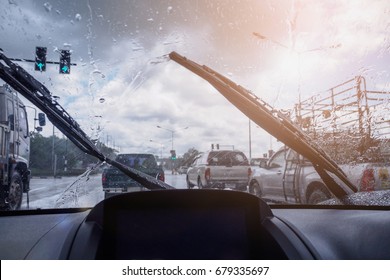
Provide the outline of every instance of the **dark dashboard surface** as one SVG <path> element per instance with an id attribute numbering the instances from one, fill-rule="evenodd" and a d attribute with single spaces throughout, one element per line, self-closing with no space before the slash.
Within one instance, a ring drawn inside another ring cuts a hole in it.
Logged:
<path id="1" fill-rule="evenodd" d="M 273 214 L 288 225 L 304 242 L 311 250 L 317 258 L 322 259 L 390 259 L 390 240 L 388 237 L 390 233 L 390 210 L 371 210 L 343 209 L 273 209 Z"/>
<path id="2" fill-rule="evenodd" d="M 285 208 L 275 207 L 271 210 L 263 201 L 249 194 L 231 191 L 189 190 L 172 191 L 154 192 L 147 192 L 107 199 L 91 209 L 47 211 L 10 213 L 2 213 L 0 217 L 0 259 L 7 259 L 197 259 L 390 259 L 390 210 L 371 210 L 318 208 L 314 209 L 289 207 Z M 165 252 L 171 247 L 169 254 Z"/>

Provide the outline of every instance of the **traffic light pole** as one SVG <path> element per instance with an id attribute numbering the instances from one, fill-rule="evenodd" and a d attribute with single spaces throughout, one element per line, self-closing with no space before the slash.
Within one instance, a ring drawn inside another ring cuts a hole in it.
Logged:
<path id="1" fill-rule="evenodd" d="M 60 66 L 59 73 L 62 74 L 70 74 L 70 66 L 77 66 L 77 64 L 73 63 L 71 63 L 71 51 L 69 50 L 60 50 L 60 60 L 59 62 L 51 61 L 47 61 L 46 58 L 47 52 L 47 48 L 45 47 L 38 47 L 37 45 L 35 52 L 36 53 L 35 60 L 30 59 L 8 58 L 12 61 L 28 62 L 32 62 L 35 63 L 35 71 L 39 71 L 42 72 L 46 71 L 46 65 L 49 64 L 57 64 Z"/>
<path id="2" fill-rule="evenodd" d="M 27 59 L 12 58 L 8 58 L 12 61 L 27 62 L 31 62 L 35 63 L 35 60 Z M 60 64 L 60 62 L 50 61 L 46 61 L 46 64 Z M 77 66 L 77 64 L 75 63 L 70 63 L 71 66 Z"/>

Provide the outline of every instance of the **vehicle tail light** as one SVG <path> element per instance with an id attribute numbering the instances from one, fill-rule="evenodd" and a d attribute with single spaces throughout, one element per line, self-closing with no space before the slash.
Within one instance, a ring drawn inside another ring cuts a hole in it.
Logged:
<path id="1" fill-rule="evenodd" d="M 106 175 L 103 171 L 102 176 L 102 185 L 106 185 L 105 184 L 107 180 Z"/>
<path id="2" fill-rule="evenodd" d="M 252 171 L 250 167 L 248 169 L 248 177 L 250 178 L 252 174 Z"/>
<path id="3" fill-rule="evenodd" d="M 157 179 L 161 181 L 165 182 L 165 174 L 164 173 L 160 173 L 157 175 Z"/>
<path id="4" fill-rule="evenodd" d="M 211 179 L 211 173 L 210 168 L 206 168 L 205 173 L 205 178 L 207 181 Z"/>
<path id="5" fill-rule="evenodd" d="M 363 174 L 361 180 L 360 187 L 360 191 L 372 191 L 374 190 L 375 182 L 374 169 L 370 168 L 365 170 L 364 169 Z"/>

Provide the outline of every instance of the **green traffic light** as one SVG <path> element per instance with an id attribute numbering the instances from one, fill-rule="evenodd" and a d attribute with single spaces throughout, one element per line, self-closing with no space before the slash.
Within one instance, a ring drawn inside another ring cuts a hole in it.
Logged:
<path id="1" fill-rule="evenodd" d="M 69 69 L 66 65 L 61 68 L 62 73 L 68 73 L 69 71 Z"/>
<path id="2" fill-rule="evenodd" d="M 35 71 L 39 71 L 41 72 L 46 71 L 46 58 L 47 48 L 45 47 L 36 47 L 35 64 Z"/>
<path id="3" fill-rule="evenodd" d="M 43 71 L 43 67 L 46 66 L 42 63 L 36 63 L 36 64 L 40 71 Z"/>
<path id="4" fill-rule="evenodd" d="M 70 74 L 71 57 L 71 52 L 68 50 L 61 50 L 60 53 L 60 66 L 59 70 L 60 74 Z"/>

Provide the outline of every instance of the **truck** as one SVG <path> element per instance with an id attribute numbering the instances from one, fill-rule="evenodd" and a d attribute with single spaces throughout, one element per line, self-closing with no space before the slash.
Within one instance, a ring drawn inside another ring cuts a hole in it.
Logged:
<path id="1" fill-rule="evenodd" d="M 211 150 L 197 156 L 187 171 L 186 180 L 188 189 L 192 189 L 196 185 L 199 189 L 206 188 L 231 189 L 243 191 L 247 191 L 248 184 L 251 173 L 251 168 L 248 159 L 242 151 L 236 150 Z"/>
<path id="2" fill-rule="evenodd" d="M 13 91 L 6 83 L 0 87 L 0 209 L 13 210 L 20 209 L 23 197 L 23 193 L 26 193 L 28 202 L 28 193 L 30 189 L 30 181 L 31 173 L 29 167 L 30 141 L 30 136 L 26 108 L 22 101 L 18 97 L 18 93 Z M 41 124 L 44 125 L 45 120 L 41 117 Z"/>
<path id="3" fill-rule="evenodd" d="M 129 177 L 117 168 L 113 166 L 109 166 L 103 170 L 102 175 L 102 184 L 103 190 L 105 194 L 105 198 L 118 194 L 127 192 L 145 190 L 143 186 L 135 180 Z M 141 153 L 131 153 L 127 154 L 118 154 L 114 160 L 127 167 L 147 175 L 164 182 L 165 180 L 164 170 L 162 168 L 157 162 L 156 158 L 153 154 Z"/>
<path id="4" fill-rule="evenodd" d="M 314 153 L 314 161 L 325 153 L 327 157 L 334 160 L 349 180 L 357 187 L 355 191 L 364 192 L 389 189 L 390 185 L 390 147 L 388 140 L 390 134 L 387 110 L 389 92 L 367 90 L 365 78 L 360 75 L 304 100 L 300 100 L 293 110 L 286 114 L 286 118 L 290 119 L 290 127 L 296 126 L 300 129 L 294 129 L 295 133 L 287 143 L 291 143 L 295 137 L 306 137 L 316 148 L 319 153 Z M 312 164 L 301 156 L 289 149 L 282 149 L 267 163 L 254 168 L 249 191 L 266 199 L 289 203 L 306 203 L 310 204 L 322 201 L 329 197 L 330 193 L 324 186 L 325 184 L 315 168 L 318 164 Z M 295 146 L 296 151 L 301 147 Z M 300 154 L 306 152 L 301 149 Z M 318 151 L 320 146 L 322 151 Z"/>
<path id="5" fill-rule="evenodd" d="M 283 147 L 266 162 L 262 162 L 257 166 L 252 168 L 252 175 L 249 184 L 249 192 L 270 202 L 277 203 L 300 204 L 316 204 L 332 198 L 331 192 L 327 189 L 325 184 L 311 162 L 306 159 L 290 148 Z M 357 163 L 353 164 L 339 164 L 340 167 L 348 179 L 357 186 L 358 192 L 365 192 L 390 189 L 390 179 L 389 172 L 390 166 L 382 163 Z"/>
<path id="6" fill-rule="evenodd" d="M 270 202 L 281 203 L 316 204 L 327 199 L 331 198 L 331 194 L 316 171 L 312 164 L 290 148 L 283 147 L 278 151 L 266 162 L 262 162 L 255 168 L 252 167 L 252 175 L 249 184 L 249 192 Z"/>

